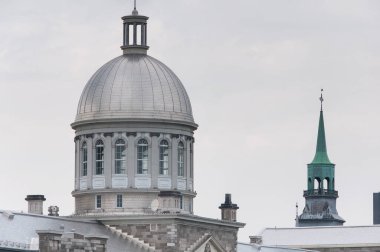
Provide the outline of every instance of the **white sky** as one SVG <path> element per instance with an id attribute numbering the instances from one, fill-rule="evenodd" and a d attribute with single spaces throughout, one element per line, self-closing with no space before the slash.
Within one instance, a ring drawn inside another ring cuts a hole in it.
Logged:
<path id="1" fill-rule="evenodd" d="M 200 125 L 195 134 L 195 187 L 198 194 L 195 203 L 195 214 L 220 219 L 218 206 L 224 201 L 224 192 L 232 193 L 232 200 L 239 205 L 238 220 L 248 224 L 239 232 L 239 241 L 248 242 L 248 236 L 256 234 L 265 227 L 294 227 L 295 203 L 299 202 L 301 212 L 304 205 L 302 194 L 306 186 L 306 165 L 314 157 L 319 111 L 319 89 L 325 88 L 325 123 L 329 156 L 336 165 L 336 187 L 340 195 L 337 204 L 338 213 L 347 220 L 346 225 L 366 225 L 372 223 L 372 193 L 380 190 L 380 116 L 380 34 L 380 1 L 320 0 L 297 1 L 293 0 L 207 0 L 139 0 L 138 7 L 140 14 L 149 15 L 148 33 L 149 54 L 163 61 L 177 74 L 184 84 L 191 99 L 195 120 Z M 27 194 L 42 194 L 46 195 L 45 212 L 49 205 L 59 205 L 61 215 L 72 214 L 75 202 L 71 196 L 74 184 L 74 131 L 69 127 L 75 117 L 77 103 L 85 83 L 102 64 L 121 54 L 122 23 L 120 17 L 132 11 L 132 0 L 54 0 L 0 0 L 0 124 L 2 143 L 0 147 L 0 209 L 28 210 L 24 199 Z"/>

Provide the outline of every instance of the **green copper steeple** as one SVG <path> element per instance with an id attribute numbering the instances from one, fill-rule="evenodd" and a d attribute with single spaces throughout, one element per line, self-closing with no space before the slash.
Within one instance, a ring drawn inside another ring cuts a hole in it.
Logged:
<path id="1" fill-rule="evenodd" d="M 326 140 L 325 133 L 324 125 L 323 112 L 323 106 L 322 108 L 323 99 L 322 92 L 320 98 L 321 104 L 321 108 L 320 113 L 319 124 L 317 141 L 316 152 L 313 160 L 310 164 L 331 164 L 327 154 Z"/>
<path id="2" fill-rule="evenodd" d="M 307 190 L 305 190 L 303 195 L 305 199 L 305 207 L 302 214 L 298 216 L 296 225 L 300 227 L 309 226 L 336 226 L 343 225 L 344 219 L 339 216 L 336 207 L 336 200 L 338 197 L 338 191 L 335 190 L 335 164 L 331 163 L 327 154 L 326 142 L 322 104 L 323 104 L 322 92 L 320 98 L 321 104 L 316 151 L 313 161 L 307 165 Z"/>

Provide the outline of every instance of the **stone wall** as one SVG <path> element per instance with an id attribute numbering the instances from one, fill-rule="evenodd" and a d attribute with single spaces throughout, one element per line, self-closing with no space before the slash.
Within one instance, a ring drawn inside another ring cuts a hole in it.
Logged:
<path id="1" fill-rule="evenodd" d="M 93 193 L 78 195 L 75 199 L 76 210 L 76 214 L 99 213 L 103 213 L 112 212 L 117 213 L 124 212 L 129 214 L 138 212 L 141 213 L 151 212 L 151 204 L 153 200 L 158 198 L 159 191 L 154 192 L 136 192 L 132 190 L 125 192 L 129 189 L 126 189 L 122 192 L 113 192 L 115 191 L 107 192 L 101 191 L 98 193 Z M 177 211 L 192 213 L 191 205 L 193 197 L 192 195 L 183 195 L 183 208 Z M 96 195 L 101 195 L 102 199 L 102 207 L 98 209 L 96 207 Z M 123 207 L 117 209 L 117 196 L 118 194 L 122 195 Z"/>
<path id="2" fill-rule="evenodd" d="M 122 230 L 122 232 L 132 235 L 155 247 L 157 252 L 183 252 L 207 234 L 212 236 L 227 252 L 236 252 L 238 228 L 227 225 L 201 222 L 194 220 L 186 220 L 174 218 L 170 219 L 163 219 L 155 218 L 150 221 L 145 220 L 144 223 L 125 223 L 121 222 L 117 225 L 112 225 Z"/>
<path id="3" fill-rule="evenodd" d="M 39 239 L 39 251 L 42 252 L 107 252 L 106 246 L 107 242 L 107 238 L 103 237 L 99 237 L 91 236 L 86 237 L 83 235 L 72 232 L 66 233 L 50 231 L 38 231 Z"/>
<path id="4" fill-rule="evenodd" d="M 229 252 L 236 252 L 237 241 L 237 237 L 238 229 L 224 226 L 212 225 L 208 224 L 190 223 L 178 223 L 175 228 L 177 229 L 178 243 L 178 248 L 182 251 L 189 247 L 193 244 L 200 238 L 207 233 L 212 235 L 215 240 L 220 243 L 221 246 Z"/>

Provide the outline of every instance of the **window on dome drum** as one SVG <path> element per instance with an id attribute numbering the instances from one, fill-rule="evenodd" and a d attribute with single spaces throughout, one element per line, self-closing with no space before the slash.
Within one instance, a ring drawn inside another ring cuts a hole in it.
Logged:
<path id="1" fill-rule="evenodd" d="M 140 139 L 137 144 L 137 174 L 148 174 L 148 143 L 146 139 Z"/>
<path id="2" fill-rule="evenodd" d="M 125 174 L 126 170 L 126 150 L 125 141 L 121 139 L 120 139 L 116 141 L 115 146 L 115 174 Z"/>
<path id="3" fill-rule="evenodd" d="M 116 201 L 117 205 L 117 208 L 122 208 L 123 207 L 123 203 L 122 196 L 123 195 L 119 194 L 117 196 L 117 203 Z"/>
<path id="4" fill-rule="evenodd" d="M 97 209 L 101 208 L 102 204 L 102 199 L 101 195 L 96 195 L 96 207 Z"/>
<path id="5" fill-rule="evenodd" d="M 159 174 L 162 175 L 168 175 L 169 167 L 169 145 L 167 141 L 166 140 L 162 140 L 160 143 L 159 156 Z"/>
<path id="6" fill-rule="evenodd" d="M 81 175 L 83 176 L 87 176 L 87 160 L 88 162 L 87 157 L 88 159 L 87 153 L 88 155 L 87 150 L 87 145 L 85 141 L 82 145 L 81 155 L 82 159 L 82 164 Z"/>
<path id="7" fill-rule="evenodd" d="M 96 161 L 95 159 L 96 166 L 95 173 L 96 175 L 100 175 L 104 174 L 104 145 L 102 141 L 100 140 L 99 139 L 96 143 L 95 147 L 96 151 Z"/>
<path id="8" fill-rule="evenodd" d="M 178 169 L 178 176 L 184 176 L 184 144 L 181 142 L 179 142 L 178 147 L 178 155 L 177 159 Z"/>

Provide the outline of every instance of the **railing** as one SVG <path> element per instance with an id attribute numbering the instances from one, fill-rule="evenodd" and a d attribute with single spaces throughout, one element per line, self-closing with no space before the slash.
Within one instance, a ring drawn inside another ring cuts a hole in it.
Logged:
<path id="1" fill-rule="evenodd" d="M 315 189 L 313 190 L 305 190 L 303 195 L 306 196 L 322 196 L 320 195 L 329 196 L 338 197 L 338 192 L 334 190 L 320 189 Z"/>

